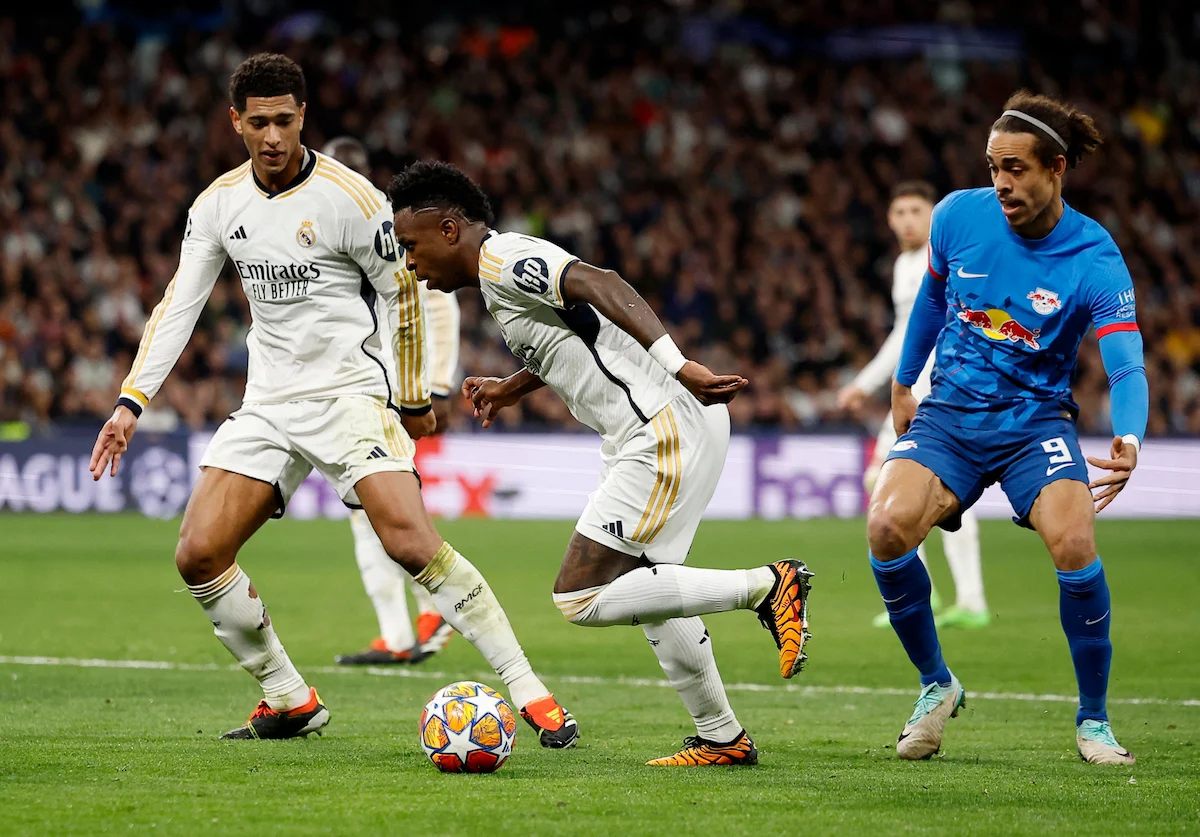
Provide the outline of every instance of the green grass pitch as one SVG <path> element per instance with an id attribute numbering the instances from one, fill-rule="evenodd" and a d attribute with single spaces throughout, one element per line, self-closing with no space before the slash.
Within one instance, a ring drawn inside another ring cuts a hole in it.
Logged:
<path id="1" fill-rule="evenodd" d="M 869 627 L 881 604 L 866 562 L 862 521 L 705 523 L 689 563 L 717 567 L 749 566 L 787 555 L 802 557 L 815 569 L 810 667 L 789 685 L 778 679 L 775 647 L 750 613 L 707 617 L 733 706 L 762 752 L 756 769 L 653 769 L 642 762 L 672 751 L 693 728 L 637 628 L 586 629 L 566 624 L 551 603 L 550 590 L 571 523 L 447 521 L 442 532 L 490 578 L 536 668 L 580 721 L 583 741 L 573 752 L 542 751 L 522 723 L 512 760 L 493 776 L 446 776 L 435 771 L 417 745 L 418 712 L 435 688 L 465 676 L 502 686 L 460 637 L 440 656 L 396 676 L 332 669 L 333 654 L 358 649 L 375 635 L 373 614 L 361 587 L 345 522 L 270 523 L 241 555 L 288 650 L 330 707 L 333 720 L 324 737 L 280 742 L 219 742 L 216 735 L 242 722 L 261 695 L 255 682 L 231 663 L 173 569 L 175 522 L 126 517 L 0 516 L 0 834 L 194 834 L 614 835 L 669 834 L 1200 834 L 1200 596 L 1200 522 L 1102 522 L 1098 535 L 1113 593 L 1115 658 L 1110 711 L 1118 737 L 1140 760 L 1131 770 L 1081 764 L 1074 750 L 1073 713 L 1074 680 L 1057 613 L 1057 590 L 1051 565 L 1036 537 L 1002 521 L 983 523 L 984 576 L 995 621 L 986 632 L 944 632 L 946 657 L 969 691 L 967 710 L 949 725 L 942 755 L 926 763 L 900 763 L 891 746 L 915 699 L 916 679 L 893 634 Z M 170 667 L 131 669 L 19 663 L 12 658 L 33 656 L 161 661 Z M 934 538 L 934 579 L 948 591 L 949 581 Z"/>

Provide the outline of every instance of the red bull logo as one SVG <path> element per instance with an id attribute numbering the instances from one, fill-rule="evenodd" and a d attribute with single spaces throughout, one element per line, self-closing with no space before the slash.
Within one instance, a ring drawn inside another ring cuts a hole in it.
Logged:
<path id="1" fill-rule="evenodd" d="M 1042 315 L 1048 315 L 1063 308 L 1058 293 L 1039 287 L 1027 295 L 1027 299 L 1031 301 L 1033 307 L 1036 312 Z"/>
<path id="2" fill-rule="evenodd" d="M 1011 317 L 1007 312 L 999 309 L 985 309 L 981 310 L 963 309 L 956 314 L 960 320 L 972 327 L 980 329 L 984 335 L 990 339 L 1000 341 L 1006 340 L 1015 343 L 1022 343 L 1031 350 L 1040 350 L 1041 346 L 1037 339 L 1040 335 L 1040 328 L 1030 329 Z"/>

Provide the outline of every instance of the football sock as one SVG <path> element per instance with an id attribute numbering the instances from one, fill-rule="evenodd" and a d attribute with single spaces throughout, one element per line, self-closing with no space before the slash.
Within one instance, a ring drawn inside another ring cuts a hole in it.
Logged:
<path id="1" fill-rule="evenodd" d="M 417 611 L 419 615 L 431 613 L 438 614 L 438 610 L 432 596 L 425 587 L 416 583 L 404 572 L 404 577 L 408 580 L 417 606 Z"/>
<path id="2" fill-rule="evenodd" d="M 554 595 L 555 604 L 571 623 L 595 627 L 662 622 L 669 619 L 758 607 L 770 592 L 775 582 L 775 575 L 769 566 L 748 570 L 714 570 L 663 564 L 634 569 L 606 585 Z"/>
<path id="3" fill-rule="evenodd" d="M 416 641 L 408 608 L 406 585 L 407 573 L 388 555 L 365 514 L 357 513 L 351 515 L 351 527 L 354 537 L 355 555 L 365 589 L 375 609 L 381 636 L 390 651 L 406 651 L 414 646 Z"/>
<path id="4" fill-rule="evenodd" d="M 242 667 L 260 682 L 266 702 L 275 710 L 298 708 L 309 700 L 309 688 L 292 663 L 277 636 L 265 607 L 247 576 L 235 562 L 228 570 L 209 582 L 187 586 L 215 627 L 213 631 Z"/>
<path id="5" fill-rule="evenodd" d="M 497 599 L 477 569 L 447 543 L 443 543 L 436 555 L 414 579 L 431 593 L 438 610 L 450 625 L 478 650 L 507 685 L 512 702 L 519 710 L 535 699 L 548 695 L 549 691 L 534 673 Z"/>
<path id="6" fill-rule="evenodd" d="M 1083 569 L 1072 571 L 1057 571 L 1060 590 L 1060 617 L 1068 642 L 1075 670 L 1080 696 L 1080 705 L 1076 720 L 1077 725 L 1086 719 L 1107 720 L 1106 697 L 1112 654 L 1112 648 L 1109 636 L 1111 620 L 1110 595 L 1101 560 L 1097 557 L 1093 563 Z"/>
<path id="7" fill-rule="evenodd" d="M 956 605 L 965 610 L 978 613 L 988 610 L 984 595 L 980 553 L 979 528 L 978 519 L 972 511 L 963 512 L 961 528 L 956 532 L 943 531 L 943 549 L 955 584 Z"/>
<path id="8" fill-rule="evenodd" d="M 913 550 L 899 559 L 883 563 L 872 555 L 870 560 L 874 575 L 889 615 L 890 621 L 910 659 L 919 671 L 922 687 L 935 682 L 947 686 L 951 681 L 950 673 L 943 659 L 930 604 L 931 583 L 925 567 L 917 558 L 917 551 Z"/>
<path id="9" fill-rule="evenodd" d="M 707 740 L 718 743 L 731 743 L 741 732 L 743 728 L 736 718 L 729 704 L 716 664 L 708 631 L 699 617 L 669 619 L 664 622 L 643 625 L 643 630 L 668 680 L 678 693 L 694 721 L 699 735 Z"/>

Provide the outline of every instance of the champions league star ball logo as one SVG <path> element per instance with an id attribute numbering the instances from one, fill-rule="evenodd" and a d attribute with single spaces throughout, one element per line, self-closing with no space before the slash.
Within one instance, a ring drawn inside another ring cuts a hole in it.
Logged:
<path id="1" fill-rule="evenodd" d="M 311 248 L 315 242 L 315 232 L 312 221 L 304 220 L 296 234 L 297 243 L 304 248 Z"/>
<path id="2" fill-rule="evenodd" d="M 130 491 L 141 513 L 149 517 L 162 518 L 172 517 L 182 510 L 190 492 L 186 461 L 181 456 L 161 447 L 151 447 L 134 461 L 130 474 Z"/>

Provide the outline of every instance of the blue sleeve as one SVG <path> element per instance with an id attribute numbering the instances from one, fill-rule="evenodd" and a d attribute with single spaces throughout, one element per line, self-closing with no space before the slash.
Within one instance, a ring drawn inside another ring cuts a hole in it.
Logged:
<path id="1" fill-rule="evenodd" d="M 1096 328 L 1102 358 L 1109 380 L 1113 432 L 1115 436 L 1135 435 L 1140 441 L 1144 436 L 1148 418 L 1149 396 L 1143 353 L 1143 342 L 1136 320 L 1135 294 L 1131 277 L 1116 245 L 1110 239 L 1095 261 L 1088 279 L 1088 305 L 1092 321 Z"/>
<path id="2" fill-rule="evenodd" d="M 946 282 L 927 270 L 913 307 L 907 327 L 900 360 L 896 374 L 896 381 L 902 385 L 911 387 L 916 381 L 924 367 L 936 343 L 938 335 L 946 322 Z"/>
<path id="3" fill-rule="evenodd" d="M 1099 346 L 1109 382 L 1113 431 L 1115 436 L 1135 435 L 1140 442 L 1144 436 L 1148 419 L 1148 384 L 1143 357 L 1143 341 L 1139 332 L 1110 332 L 1100 339 Z"/>

